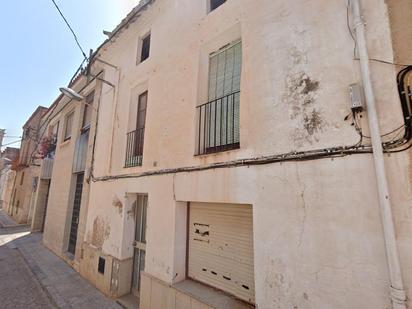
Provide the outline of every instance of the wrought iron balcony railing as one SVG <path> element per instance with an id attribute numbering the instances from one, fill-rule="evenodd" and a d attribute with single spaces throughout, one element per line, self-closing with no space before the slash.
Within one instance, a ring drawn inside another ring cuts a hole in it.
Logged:
<path id="1" fill-rule="evenodd" d="M 199 155 L 213 153 L 240 148 L 240 123 L 239 119 L 240 111 L 240 91 L 238 91 L 214 100 L 197 107 L 197 117 L 198 121 L 197 142 L 196 154 Z"/>
<path id="2" fill-rule="evenodd" d="M 144 138 L 144 128 L 141 128 L 134 131 L 127 133 L 126 156 L 125 163 L 125 167 L 129 167 L 140 166 L 142 165 L 143 150 Z"/>

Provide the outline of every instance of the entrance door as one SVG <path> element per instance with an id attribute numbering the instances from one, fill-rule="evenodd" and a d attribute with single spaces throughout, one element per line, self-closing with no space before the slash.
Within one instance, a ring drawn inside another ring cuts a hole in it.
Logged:
<path id="1" fill-rule="evenodd" d="M 43 234 L 44 230 L 45 223 L 47 212 L 48 203 L 49 197 L 51 181 L 50 180 L 46 180 L 48 181 L 47 188 L 46 196 L 45 201 L 45 206 L 44 210 L 42 223 L 41 227 L 41 231 Z"/>
<path id="2" fill-rule="evenodd" d="M 77 174 L 76 179 L 75 193 L 74 197 L 72 217 L 71 223 L 71 227 L 70 231 L 69 240 L 68 252 L 75 254 L 76 245 L 77 239 L 78 226 L 79 222 L 80 210 L 82 193 L 84 178 L 84 173 L 79 173 L 81 174 Z"/>
<path id="3" fill-rule="evenodd" d="M 139 297 L 140 291 L 141 273 L 144 269 L 145 265 L 146 237 L 146 229 L 147 207 L 147 202 L 148 198 L 147 195 L 137 195 L 137 199 L 135 203 L 135 219 L 136 225 L 135 230 L 134 253 L 133 271 L 132 282 L 132 287 L 131 291 L 134 296 Z"/>

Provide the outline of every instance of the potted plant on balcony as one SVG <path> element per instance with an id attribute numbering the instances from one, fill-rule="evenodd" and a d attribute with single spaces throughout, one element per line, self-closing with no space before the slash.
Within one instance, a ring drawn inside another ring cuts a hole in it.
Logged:
<path id="1" fill-rule="evenodd" d="M 41 141 L 40 145 L 39 146 L 39 152 L 41 159 L 48 158 L 49 158 L 53 159 L 54 157 L 56 146 L 56 142 L 54 138 L 50 137 L 44 137 Z"/>

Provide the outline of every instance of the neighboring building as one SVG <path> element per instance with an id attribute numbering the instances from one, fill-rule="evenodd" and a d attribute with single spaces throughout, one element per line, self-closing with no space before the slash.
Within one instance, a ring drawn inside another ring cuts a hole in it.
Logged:
<path id="1" fill-rule="evenodd" d="M 89 67 L 91 75 L 79 77 L 69 86 L 86 98 L 81 103 L 60 96 L 41 121 L 57 134 L 56 147 L 49 159 L 54 160 L 52 173 L 47 172 L 38 190 L 34 217 L 37 227 L 44 225 L 44 244 L 75 267 L 86 278 L 107 295 L 115 297 L 131 294 L 137 297 L 141 309 L 222 308 L 388 308 L 412 297 L 411 215 L 412 185 L 410 142 L 412 135 L 410 90 L 412 86 L 412 69 L 390 63 L 412 63 L 409 40 L 402 38 L 412 33 L 412 3 L 408 1 L 361 0 L 366 21 L 371 73 L 378 109 L 397 239 L 395 244 L 387 243 L 382 226 L 377 186 L 368 130 L 368 112 L 350 104 L 349 89 L 355 97 L 363 81 L 351 32 L 354 22 L 346 1 L 226 0 L 145 0 L 128 15 L 94 54 Z M 399 247 L 401 272 L 394 275 L 386 254 Z M 402 275 L 405 291 L 398 284 L 397 275 Z"/>
<path id="2" fill-rule="evenodd" d="M 13 186 L 16 172 L 13 169 L 13 165 L 16 166 L 19 155 L 19 148 L 14 148 L 8 147 L 1 152 L 0 159 L 0 207 L 7 212 L 10 206 L 11 196 L 13 190 Z"/>
<path id="3" fill-rule="evenodd" d="M 19 156 L 19 148 L 7 147 L 2 151 L 0 153 L 0 170 L 7 166 L 11 166 L 17 160 Z"/>
<path id="4" fill-rule="evenodd" d="M 37 188 L 39 173 L 39 167 L 37 155 L 38 145 L 38 141 L 41 129 L 40 122 L 41 117 L 46 113 L 47 109 L 46 107 L 39 106 L 23 126 L 23 132 L 18 163 L 15 169 L 16 173 L 11 200 L 11 207 L 9 207 L 9 214 L 19 223 L 30 223 L 33 209 L 34 197 Z"/>
<path id="5" fill-rule="evenodd" d="M 40 181 L 36 197 L 34 216 L 32 227 L 33 231 L 44 231 L 43 240 L 44 244 L 58 255 L 77 268 L 79 259 L 81 255 L 81 244 L 84 237 L 84 230 L 87 208 L 89 177 L 86 173 L 86 162 L 89 146 L 90 136 L 94 136 L 94 128 L 91 132 L 90 125 L 92 118 L 96 116 L 94 102 L 98 99 L 94 97 L 95 89 L 99 89 L 95 79 L 89 80 L 80 74 L 70 86 L 75 90 L 81 93 L 86 99 L 82 102 L 71 100 L 64 96 L 60 96 L 49 109 L 42 120 L 46 128 L 45 141 L 53 146 L 44 146 L 43 159 L 41 166 Z"/>

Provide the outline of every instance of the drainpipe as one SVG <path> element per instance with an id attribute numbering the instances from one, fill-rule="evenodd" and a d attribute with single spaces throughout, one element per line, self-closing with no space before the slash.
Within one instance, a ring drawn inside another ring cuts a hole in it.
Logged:
<path id="1" fill-rule="evenodd" d="M 385 169 L 382 143 L 378 121 L 375 99 L 370 75 L 369 60 L 365 34 L 365 24 L 361 15 L 360 4 L 360 0 L 352 0 L 352 5 L 354 17 L 354 24 L 360 61 L 360 65 L 365 94 L 369 124 L 373 153 L 374 162 L 379 198 L 379 203 L 384 235 L 385 245 L 390 278 L 390 295 L 392 302 L 393 309 L 406 309 L 406 294 L 403 285 L 400 263 L 399 254 L 396 242 L 395 229 L 393 219 L 386 174 Z"/>

